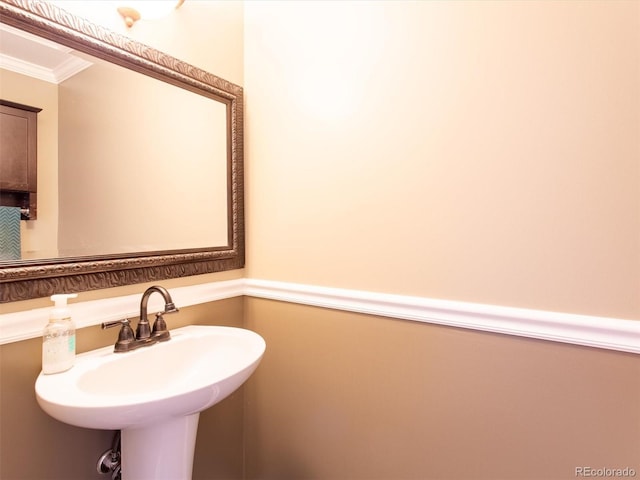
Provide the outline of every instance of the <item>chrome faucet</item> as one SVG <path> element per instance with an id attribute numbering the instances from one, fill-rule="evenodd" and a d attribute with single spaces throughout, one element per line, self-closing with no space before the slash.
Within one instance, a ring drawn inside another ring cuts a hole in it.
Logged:
<path id="1" fill-rule="evenodd" d="M 119 325 L 122 325 L 114 350 L 116 352 L 126 352 L 145 346 L 170 339 L 170 334 L 163 316 L 164 314 L 175 313 L 179 311 L 176 307 L 169 293 L 164 287 L 158 286 L 151 286 L 143 294 L 140 306 L 140 318 L 134 335 L 128 319 L 102 323 L 102 329 L 108 328 Z M 154 292 L 158 292 L 163 296 L 165 303 L 164 311 L 156 314 L 156 318 L 151 329 L 147 314 L 147 307 L 149 298 Z"/>

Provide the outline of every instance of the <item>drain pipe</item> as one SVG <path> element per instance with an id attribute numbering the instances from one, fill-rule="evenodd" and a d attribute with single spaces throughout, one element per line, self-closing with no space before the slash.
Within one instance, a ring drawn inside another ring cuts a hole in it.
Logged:
<path id="1" fill-rule="evenodd" d="M 97 473 L 104 474 L 112 473 L 111 478 L 113 480 L 121 480 L 121 449 L 120 445 L 121 441 L 121 433 L 118 429 L 114 436 L 111 448 L 104 452 L 99 458 L 97 464 Z"/>

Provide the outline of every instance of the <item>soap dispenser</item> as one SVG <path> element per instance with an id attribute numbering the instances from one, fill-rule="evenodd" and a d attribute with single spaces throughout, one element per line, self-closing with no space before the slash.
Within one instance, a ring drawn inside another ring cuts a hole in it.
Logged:
<path id="1" fill-rule="evenodd" d="M 67 299 L 77 297 L 77 294 L 57 294 L 50 297 L 56 306 L 50 311 L 49 322 L 45 328 L 43 334 L 42 367 L 43 374 L 50 374 L 59 373 L 68 370 L 74 365 L 76 352 L 75 335 L 75 324 L 71 318 L 71 314 L 67 304 Z"/>

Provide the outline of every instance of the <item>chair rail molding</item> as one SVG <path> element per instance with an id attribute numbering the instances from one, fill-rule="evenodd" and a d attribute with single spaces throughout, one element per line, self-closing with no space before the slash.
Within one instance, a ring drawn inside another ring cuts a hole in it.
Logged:
<path id="1" fill-rule="evenodd" d="M 126 318 L 133 319 L 139 318 L 142 292 L 136 294 L 97 300 L 74 302 L 68 305 L 73 319 L 77 329 Z M 0 345 L 42 336 L 42 332 L 48 321 L 50 307 L 35 309 L 0 315 Z M 169 289 L 175 304 L 180 308 L 224 299 L 242 295 L 244 288 L 244 279 L 233 280 L 214 282 L 174 288 Z M 148 307 L 148 312 L 158 312 L 163 310 L 164 304 L 160 296 L 150 296 Z"/>
<path id="2" fill-rule="evenodd" d="M 178 308 L 239 296 L 247 296 L 386 317 L 523 337 L 640 354 L 640 321 L 564 313 L 417 297 L 266 280 L 245 278 L 174 288 L 170 290 L 175 303 Z M 74 303 L 70 305 L 77 329 L 116 319 L 139 317 L 140 294 Z M 23 340 L 40 336 L 48 317 L 49 307 L 0 315 L 0 344 Z M 152 297 L 149 308 L 161 310 L 162 305 L 154 306 L 153 300 L 161 301 Z"/>
<path id="3" fill-rule="evenodd" d="M 252 279 L 245 279 L 244 295 L 373 315 L 524 337 L 634 353 L 640 353 L 640 321 L 526 309 L 390 294 Z"/>

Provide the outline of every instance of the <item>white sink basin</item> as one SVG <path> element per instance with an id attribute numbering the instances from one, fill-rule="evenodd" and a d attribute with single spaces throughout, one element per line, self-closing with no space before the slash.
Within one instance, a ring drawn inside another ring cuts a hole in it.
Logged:
<path id="1" fill-rule="evenodd" d="M 240 386 L 256 368 L 265 350 L 265 342 L 259 335 L 251 331 L 237 328 L 213 326 L 190 326 L 172 330 L 171 340 L 125 353 L 114 353 L 111 346 L 78 355 L 75 366 L 67 372 L 53 375 L 40 375 L 36 382 L 37 399 L 43 410 L 60 421 L 81 427 L 101 429 L 122 429 L 146 424 L 167 416 L 187 415 L 201 411 L 222 400 Z"/>
<path id="2" fill-rule="evenodd" d="M 132 476 L 136 466 L 126 464 L 127 448 L 138 442 L 142 450 L 153 450 L 148 443 L 161 434 L 166 444 L 166 433 L 178 438 L 178 431 L 189 430 L 194 442 L 199 412 L 221 401 L 244 383 L 257 367 L 267 346 L 261 336 L 252 331 L 238 328 L 214 326 L 188 326 L 171 330 L 171 340 L 125 353 L 114 353 L 111 346 L 78 355 L 75 366 L 67 372 L 51 375 L 40 374 L 35 386 L 38 403 L 45 412 L 63 422 L 76 426 L 99 429 L 122 430 L 123 466 L 123 479 L 140 477 L 144 474 L 139 472 Z M 166 464 L 161 467 L 169 475 L 176 475 Z M 158 448 L 167 454 L 171 454 L 170 448 Z M 132 458 L 139 457 L 139 453 L 131 453 Z M 167 461 L 160 458 L 148 461 Z"/>

